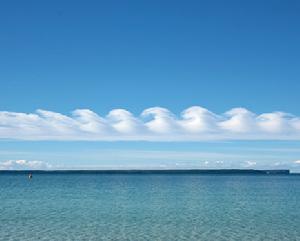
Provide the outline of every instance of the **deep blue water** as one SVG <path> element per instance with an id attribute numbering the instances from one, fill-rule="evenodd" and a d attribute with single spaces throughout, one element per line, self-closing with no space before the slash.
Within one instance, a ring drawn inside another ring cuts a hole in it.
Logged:
<path id="1" fill-rule="evenodd" d="M 118 174 L 113 175 L 105 174 L 35 174 L 32 180 L 28 180 L 27 175 L 21 174 L 0 174 L 0 240 L 171 240 L 300 240 L 300 175 L 273 176 L 255 175 L 170 175 L 158 174 L 148 175 L 138 174 L 134 175 Z"/>

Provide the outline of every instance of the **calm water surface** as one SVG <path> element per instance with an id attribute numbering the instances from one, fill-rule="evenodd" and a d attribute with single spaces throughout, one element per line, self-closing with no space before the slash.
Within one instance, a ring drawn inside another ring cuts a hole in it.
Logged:
<path id="1" fill-rule="evenodd" d="M 217 175 L 171 175 L 155 174 L 151 175 L 101 174 L 35 174 L 32 180 L 28 180 L 27 175 L 17 174 L 0 174 L 0 240 L 168 240 L 279 240 L 300 240 L 300 176 L 295 175 L 287 176 Z"/>

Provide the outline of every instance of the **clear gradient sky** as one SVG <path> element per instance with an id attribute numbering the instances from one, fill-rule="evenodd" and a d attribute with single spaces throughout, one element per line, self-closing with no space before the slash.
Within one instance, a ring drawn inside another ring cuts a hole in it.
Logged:
<path id="1" fill-rule="evenodd" d="M 0 168 L 26 168 L 30 167 L 61 168 L 218 168 L 289 168 L 300 172 L 300 134 L 288 139 L 284 138 L 245 138 L 237 138 L 190 141 L 172 140 L 161 142 L 156 140 L 116 141 L 99 140 L 95 141 L 49 140 L 21 140 L 23 133 L 13 125 L 6 136 L 3 131 L 6 127 L 7 113 L 35 113 L 39 109 L 60 113 L 65 116 L 77 109 L 89 109 L 103 118 L 113 109 L 125 109 L 137 117 L 149 107 L 162 107 L 179 116 L 182 111 L 192 106 L 201 106 L 218 115 L 237 107 L 245 108 L 258 116 L 265 113 L 282 112 L 292 114 L 296 121 L 300 114 L 300 14 L 300 1 L 294 1 L 180 1 L 62 1 L 1 1 L 0 6 L 0 109 L 2 116 L 0 120 Z M 17 122 L 27 126 L 18 119 L 9 119 L 9 122 Z M 254 131 L 251 135 L 261 135 Z"/>

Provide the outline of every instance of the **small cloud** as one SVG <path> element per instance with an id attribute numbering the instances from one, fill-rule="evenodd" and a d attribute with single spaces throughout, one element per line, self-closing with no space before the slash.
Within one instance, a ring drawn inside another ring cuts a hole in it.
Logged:
<path id="1" fill-rule="evenodd" d="M 257 163 L 254 161 L 246 161 L 245 164 L 246 167 L 256 166 Z"/>
<path id="2" fill-rule="evenodd" d="M 47 162 L 32 160 L 34 161 L 22 160 L 8 160 L 6 161 L 0 162 L 0 170 L 41 170 L 50 169 L 52 166 L 48 163 Z"/>
<path id="3" fill-rule="evenodd" d="M 224 161 L 222 161 L 218 160 L 219 161 L 215 161 L 217 162 L 215 163 L 220 165 L 224 163 Z"/>
<path id="4" fill-rule="evenodd" d="M 296 164 L 300 164 L 300 160 L 297 160 L 293 162 Z"/>

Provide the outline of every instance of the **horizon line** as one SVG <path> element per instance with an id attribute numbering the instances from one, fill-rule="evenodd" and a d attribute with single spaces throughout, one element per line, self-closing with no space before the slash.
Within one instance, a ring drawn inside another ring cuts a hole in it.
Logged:
<path id="1" fill-rule="evenodd" d="M 251 174 L 278 175 L 282 175 L 297 174 L 297 172 L 291 172 L 290 169 L 56 169 L 50 170 L 45 169 L 35 170 L 26 169 L 20 170 L 16 169 L 14 170 L 0 170 L 0 173 L 31 173 L 83 173 L 81 174 L 88 173 L 111 174 Z"/>

